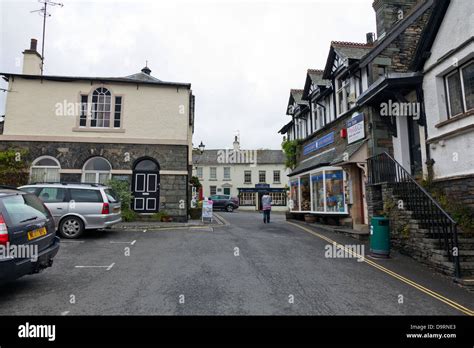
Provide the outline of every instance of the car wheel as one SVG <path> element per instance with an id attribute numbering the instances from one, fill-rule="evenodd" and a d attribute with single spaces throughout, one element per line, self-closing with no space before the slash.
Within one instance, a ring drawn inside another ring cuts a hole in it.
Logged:
<path id="1" fill-rule="evenodd" d="M 226 207 L 226 211 L 229 212 L 233 212 L 234 208 L 232 205 L 227 205 Z"/>
<path id="2" fill-rule="evenodd" d="M 62 220 L 59 226 L 59 234 L 63 237 L 69 239 L 74 239 L 80 237 L 84 231 L 84 225 L 81 219 L 77 217 L 72 216 L 68 217 L 67 217 Z"/>

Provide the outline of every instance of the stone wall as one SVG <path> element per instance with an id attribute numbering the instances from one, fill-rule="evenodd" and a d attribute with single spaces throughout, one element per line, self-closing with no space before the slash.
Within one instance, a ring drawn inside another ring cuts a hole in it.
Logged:
<path id="1" fill-rule="evenodd" d="M 61 163 L 61 169 L 72 169 L 81 170 L 86 160 L 97 155 L 109 160 L 113 170 L 133 170 L 133 163 L 138 159 L 145 156 L 151 157 L 157 160 L 160 166 L 160 170 L 177 170 L 189 172 L 189 168 L 187 160 L 187 146 L 179 145 L 110 144 L 49 142 L 13 142 L 0 142 L 0 150 L 5 150 L 9 148 L 18 149 L 27 149 L 28 153 L 24 159 L 30 165 L 37 158 L 45 155 L 54 157 Z M 176 175 L 160 174 L 160 211 L 164 210 L 172 216 L 175 221 L 187 221 L 188 175 Z M 61 173 L 61 182 L 81 182 L 81 173 Z M 113 174 L 112 177 L 124 179 L 131 183 L 132 176 L 128 174 Z M 180 200 L 184 200 L 184 208 L 180 208 Z"/>
<path id="2" fill-rule="evenodd" d="M 372 185 L 367 187 L 367 200 L 369 213 L 369 217 L 383 215 L 388 217 L 390 221 L 390 238 L 391 246 L 403 254 L 407 255 L 416 260 L 433 268 L 442 273 L 449 275 L 453 275 L 453 267 L 452 262 L 449 262 L 444 249 L 440 246 L 437 238 L 431 238 L 427 229 L 423 228 L 420 221 L 416 219 L 411 211 L 406 209 L 406 204 L 393 194 L 393 188 L 392 184 L 381 184 L 379 185 Z"/>
<path id="3" fill-rule="evenodd" d="M 183 145 L 159 145 L 137 144 L 117 144 L 66 142 L 38 142 L 6 141 L 0 143 L 0 150 L 4 150 L 8 148 L 21 149 L 27 149 L 29 153 L 24 160 L 30 163 L 38 157 L 46 155 L 54 157 L 60 162 L 62 169 L 81 169 L 89 157 L 100 156 L 106 158 L 111 164 L 113 169 L 131 170 L 134 161 L 141 157 L 148 156 L 157 160 L 160 166 L 161 170 L 188 170 L 187 151 L 187 146 Z"/>
<path id="4" fill-rule="evenodd" d="M 445 195 L 452 198 L 454 197 L 457 202 L 461 202 L 466 205 L 470 207 L 474 215 L 474 175 L 473 175 L 460 178 L 447 180 L 435 180 L 434 183 L 435 187 L 441 189 Z"/>

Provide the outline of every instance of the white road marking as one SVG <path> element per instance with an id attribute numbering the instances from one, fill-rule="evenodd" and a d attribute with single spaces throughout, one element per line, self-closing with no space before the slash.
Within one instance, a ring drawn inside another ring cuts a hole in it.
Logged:
<path id="1" fill-rule="evenodd" d="M 60 244 L 61 243 L 83 243 L 86 241 L 82 241 L 68 240 L 61 240 Z"/>
<path id="2" fill-rule="evenodd" d="M 115 244 L 129 244 L 134 245 L 136 242 L 136 240 L 131 241 L 133 242 L 123 242 L 111 241 L 108 243 Z"/>
<path id="3" fill-rule="evenodd" d="M 70 313 L 70 311 L 65 311 L 60 314 L 63 316 L 64 316 Z"/>
<path id="4" fill-rule="evenodd" d="M 97 266 L 81 265 L 76 265 L 75 268 L 106 268 L 107 271 L 111 269 L 115 264 L 115 263 L 110 264 L 112 265 L 106 266 Z"/>
<path id="5" fill-rule="evenodd" d="M 143 233 L 147 232 L 146 228 L 144 231 L 143 229 Z"/>

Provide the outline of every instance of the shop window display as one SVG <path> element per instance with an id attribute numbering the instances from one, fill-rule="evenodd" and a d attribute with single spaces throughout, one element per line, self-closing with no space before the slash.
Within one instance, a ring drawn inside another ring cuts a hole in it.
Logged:
<path id="1" fill-rule="evenodd" d="M 290 181 L 290 188 L 291 186 L 290 194 L 290 198 L 294 204 L 290 205 L 292 211 L 299 211 L 299 200 L 298 196 L 299 186 L 299 182 L 297 178 L 296 180 L 294 180 Z"/>
<path id="2" fill-rule="evenodd" d="M 345 212 L 344 191 L 343 172 L 339 170 L 332 171 L 325 171 L 326 197 L 326 212 Z"/>
<path id="3" fill-rule="evenodd" d="M 322 171 L 321 173 L 313 174 L 311 178 L 312 182 L 313 196 L 313 211 L 325 212 L 324 211 L 324 201 L 325 197 L 324 192 L 324 176 Z"/>
<path id="4" fill-rule="evenodd" d="M 311 203 L 310 182 L 310 177 L 308 173 L 307 175 L 305 175 L 301 176 L 300 180 L 301 200 L 301 211 L 311 211 Z"/>

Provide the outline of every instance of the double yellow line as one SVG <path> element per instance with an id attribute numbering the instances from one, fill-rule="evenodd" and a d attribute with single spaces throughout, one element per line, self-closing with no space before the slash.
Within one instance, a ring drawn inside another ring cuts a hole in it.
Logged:
<path id="1" fill-rule="evenodd" d="M 458 303 L 434 291 L 427 288 L 380 265 L 372 261 L 350 249 L 336 242 L 325 236 L 311 230 L 303 226 L 290 222 L 286 222 L 291 225 L 295 226 L 334 245 L 338 248 L 340 248 L 344 250 L 348 253 L 356 258 L 361 259 L 366 263 L 403 282 L 442 302 L 463 313 L 470 316 L 474 316 L 474 311 L 461 305 Z"/>

